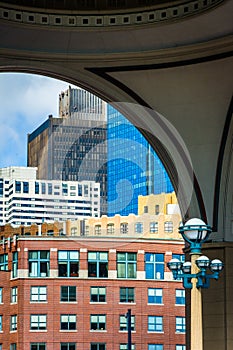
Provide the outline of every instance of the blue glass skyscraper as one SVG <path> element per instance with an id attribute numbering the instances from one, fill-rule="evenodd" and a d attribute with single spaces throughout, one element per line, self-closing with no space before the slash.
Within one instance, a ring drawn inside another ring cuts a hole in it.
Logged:
<path id="1" fill-rule="evenodd" d="M 108 181 L 107 185 L 108 201 L 108 215 L 112 216 L 116 214 L 125 215 L 132 213 L 138 214 L 138 195 L 156 194 L 164 192 L 168 193 L 173 191 L 173 187 L 166 171 L 162 163 L 155 152 L 144 137 L 137 128 L 133 125 L 119 112 L 108 104 L 107 109 L 107 136 L 108 144 L 107 148 L 108 152 L 107 157 L 108 161 L 107 166 Z"/>

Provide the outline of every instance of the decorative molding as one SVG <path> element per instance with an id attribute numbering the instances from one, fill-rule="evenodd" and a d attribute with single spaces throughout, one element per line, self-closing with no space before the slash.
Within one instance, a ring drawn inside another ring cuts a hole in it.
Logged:
<path id="1" fill-rule="evenodd" d="M 137 271 L 137 280 L 145 280 L 145 271 Z"/>
<path id="2" fill-rule="evenodd" d="M 109 253 L 111 253 L 115 254 L 116 253 L 116 249 L 109 249 Z"/>
<path id="3" fill-rule="evenodd" d="M 56 269 L 50 269 L 50 276 L 48 277 L 53 278 L 57 278 L 58 276 L 58 270 Z"/>
<path id="4" fill-rule="evenodd" d="M 80 268 L 79 273 L 79 277 L 82 278 L 88 278 L 88 270 L 81 270 Z"/>
<path id="5" fill-rule="evenodd" d="M 80 253 L 86 253 L 87 252 L 87 248 L 80 248 Z"/>
<path id="6" fill-rule="evenodd" d="M 109 270 L 108 273 L 108 279 L 116 279 L 117 277 L 117 271 L 115 270 Z"/>
<path id="7" fill-rule="evenodd" d="M 18 269 L 18 274 L 17 278 L 28 278 L 29 274 L 28 269 Z"/>
<path id="8" fill-rule="evenodd" d="M 128 26 L 149 25 L 168 21 L 181 19 L 185 17 L 198 14 L 222 3 L 224 0 L 191 0 L 184 2 L 182 1 L 168 2 L 154 6 L 149 9 L 130 9 L 126 11 L 114 13 L 114 12 L 91 13 L 90 12 L 83 13 L 76 11 L 65 12 L 52 10 L 37 9 L 30 7 L 31 11 L 25 7 L 17 5 L 17 10 L 12 6 L 0 7 L 0 19 L 27 24 L 34 25 L 58 27 L 79 28 L 103 28 Z"/>

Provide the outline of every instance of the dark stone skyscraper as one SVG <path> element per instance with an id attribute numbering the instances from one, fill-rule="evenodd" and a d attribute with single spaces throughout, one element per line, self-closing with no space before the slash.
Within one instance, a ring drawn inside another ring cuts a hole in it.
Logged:
<path id="1" fill-rule="evenodd" d="M 102 214 L 106 214 L 107 182 L 107 164 L 106 119 L 106 105 L 102 100 L 88 92 L 80 89 L 73 89 L 70 87 L 67 91 L 63 92 L 59 95 L 59 117 L 49 116 L 47 120 L 28 136 L 28 166 L 34 166 L 38 168 L 38 178 L 41 179 L 67 180 L 71 181 L 92 180 L 100 183 L 102 204 L 101 209 Z"/>

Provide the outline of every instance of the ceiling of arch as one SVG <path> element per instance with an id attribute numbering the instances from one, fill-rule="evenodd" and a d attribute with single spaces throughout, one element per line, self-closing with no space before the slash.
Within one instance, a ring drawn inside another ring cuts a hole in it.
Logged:
<path id="1" fill-rule="evenodd" d="M 161 4 L 168 6 L 173 3 L 177 3 L 176 4 L 184 2 L 183 0 L 166 0 L 168 1 L 160 0 L 98 0 L 82 0 L 84 1 L 76 0 L 31 0 L 30 2 L 27 0 L 20 0 L 20 7 L 34 8 L 52 10 L 77 11 L 91 12 L 100 11 L 114 12 L 119 11 L 142 11 L 148 8 L 153 8 Z M 9 5 L 17 5 L 19 8 L 19 1 L 15 0 L 10 0 L 2 2 Z"/>

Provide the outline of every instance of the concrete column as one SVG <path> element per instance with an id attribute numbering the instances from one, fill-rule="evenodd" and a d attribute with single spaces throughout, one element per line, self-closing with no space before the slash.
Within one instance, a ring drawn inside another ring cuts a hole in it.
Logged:
<path id="1" fill-rule="evenodd" d="M 192 284 L 193 286 L 191 290 L 191 330 L 190 328 L 191 334 L 191 350 L 203 350 L 203 335 L 202 314 L 202 299 L 201 288 L 197 290 L 196 283 L 197 285 L 197 280 L 196 278 L 192 278 Z M 199 272 L 198 266 L 197 268 L 195 261 L 201 255 L 197 254 L 192 254 L 191 257 L 191 265 L 192 263 L 191 271 L 194 275 L 195 274 Z"/>

